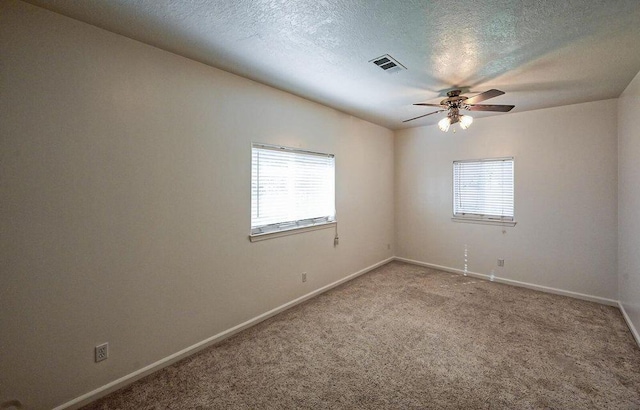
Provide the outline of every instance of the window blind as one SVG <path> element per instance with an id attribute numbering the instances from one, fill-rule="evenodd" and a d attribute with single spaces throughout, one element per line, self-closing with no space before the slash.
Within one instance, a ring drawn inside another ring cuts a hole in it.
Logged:
<path id="1" fill-rule="evenodd" d="M 285 230 L 335 221 L 335 159 L 332 155 L 253 143 L 252 148 L 251 221 L 251 234 L 257 234 Z"/>
<path id="2" fill-rule="evenodd" d="M 465 217 L 474 217 L 479 219 L 513 221 L 514 217 L 514 158 L 502 158 L 500 159 L 493 159 L 466 161 L 453 161 L 453 183 L 454 187 L 453 200 L 453 210 L 454 216 Z"/>

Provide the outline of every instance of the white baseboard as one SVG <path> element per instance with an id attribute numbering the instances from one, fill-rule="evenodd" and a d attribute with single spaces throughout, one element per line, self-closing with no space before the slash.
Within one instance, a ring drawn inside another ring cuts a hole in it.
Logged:
<path id="1" fill-rule="evenodd" d="M 618 302 L 618 306 L 626 322 L 626 323 L 630 330 L 635 340 L 639 347 L 640 347 L 640 335 L 634 325 L 627 313 L 622 303 L 623 302 Z"/>
<path id="2" fill-rule="evenodd" d="M 616 300 L 610 299 L 555 288 L 524 282 L 494 276 L 493 282 L 502 283 L 531 289 L 553 294 L 565 296 L 594 302 L 606 305 L 618 307 L 620 303 Z M 400 257 L 395 257 L 394 260 L 444 271 L 460 274 L 464 274 L 464 270 L 423 262 Z M 491 280 L 489 275 L 468 271 L 466 275 L 485 280 Z"/>
<path id="3" fill-rule="evenodd" d="M 395 258 L 391 257 L 352 274 L 291 301 L 222 332 L 186 348 L 134 372 L 113 381 L 101 387 L 54 408 L 53 410 L 77 409 L 108 394 L 134 382 L 146 376 L 210 346 L 220 342 L 239 332 L 257 324 L 273 316 L 344 283 L 390 262 Z"/>

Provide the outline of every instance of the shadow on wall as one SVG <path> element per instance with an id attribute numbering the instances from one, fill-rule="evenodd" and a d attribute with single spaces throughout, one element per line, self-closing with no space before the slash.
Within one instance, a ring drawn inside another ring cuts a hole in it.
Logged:
<path id="1" fill-rule="evenodd" d="M 11 401 L 7 401 L 0 404 L 0 409 L 5 410 L 15 410 L 22 409 L 24 408 L 22 404 L 19 400 L 9 400 Z"/>

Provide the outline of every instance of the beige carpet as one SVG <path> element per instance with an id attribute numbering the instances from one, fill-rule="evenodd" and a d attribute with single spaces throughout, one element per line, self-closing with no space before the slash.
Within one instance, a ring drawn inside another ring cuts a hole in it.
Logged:
<path id="1" fill-rule="evenodd" d="M 145 378 L 90 405 L 86 409 L 499 409 L 551 408 L 556 409 L 640 409 L 640 352 L 618 309 L 597 304 L 442 272 L 407 264 L 393 262 L 268 320 L 219 344 Z"/>

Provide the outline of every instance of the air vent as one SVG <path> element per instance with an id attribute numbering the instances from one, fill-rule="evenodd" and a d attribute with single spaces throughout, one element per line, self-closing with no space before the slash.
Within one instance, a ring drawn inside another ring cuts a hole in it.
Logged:
<path id="1" fill-rule="evenodd" d="M 394 73 L 408 69 L 388 54 L 384 55 L 376 58 L 370 61 L 383 70 L 388 73 Z"/>

